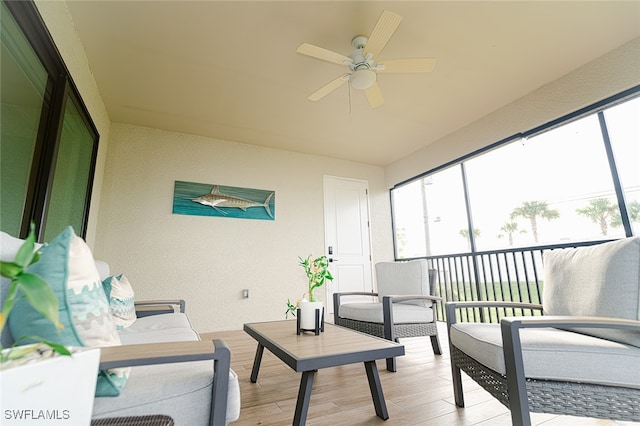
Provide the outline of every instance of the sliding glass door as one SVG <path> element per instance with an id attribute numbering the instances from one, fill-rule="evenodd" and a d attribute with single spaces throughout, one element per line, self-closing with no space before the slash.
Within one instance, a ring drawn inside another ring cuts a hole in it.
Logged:
<path id="1" fill-rule="evenodd" d="M 0 230 L 17 236 L 20 232 L 22 220 L 27 204 L 30 178 L 35 159 L 39 127 L 43 117 L 47 115 L 51 94 L 51 85 L 48 79 L 48 73 L 13 18 L 3 3 L 1 18 L 1 59 L 0 63 L 1 91 L 0 115 L 1 119 L 0 138 Z"/>
<path id="2" fill-rule="evenodd" d="M 83 229 L 88 196 L 91 187 L 93 171 L 94 140 L 71 96 L 67 96 L 61 134 L 58 146 L 51 189 L 48 200 L 44 225 L 44 241 L 49 241 L 70 224 L 78 232 Z"/>
<path id="3" fill-rule="evenodd" d="M 0 98 L 0 229 L 12 235 L 24 237 L 28 232 L 30 223 L 36 223 L 39 241 L 48 241 L 68 225 L 72 225 L 77 235 L 85 235 L 99 135 L 33 3 L 24 1 L 2 1 L 0 67 L 1 83 Z"/>

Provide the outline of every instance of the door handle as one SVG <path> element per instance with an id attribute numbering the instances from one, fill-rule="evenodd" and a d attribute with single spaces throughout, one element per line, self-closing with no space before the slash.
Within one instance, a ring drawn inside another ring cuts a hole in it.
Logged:
<path id="1" fill-rule="evenodd" d="M 332 262 L 336 262 L 339 260 L 337 259 L 330 258 L 327 260 L 331 263 Z"/>

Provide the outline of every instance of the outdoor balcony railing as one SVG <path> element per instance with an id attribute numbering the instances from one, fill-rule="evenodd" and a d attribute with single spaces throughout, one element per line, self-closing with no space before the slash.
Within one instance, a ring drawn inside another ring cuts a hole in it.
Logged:
<path id="1" fill-rule="evenodd" d="M 432 256 L 425 257 L 430 267 L 438 270 L 436 283 L 437 293 L 444 300 L 437 305 L 437 317 L 439 321 L 446 321 L 444 305 L 447 301 L 508 301 L 532 303 L 541 303 L 541 297 L 544 285 L 544 255 L 546 251 L 563 248 L 595 245 L 609 240 L 572 243 L 478 252 Z M 460 320 L 475 322 L 498 322 L 504 316 L 517 316 L 540 315 L 532 310 L 503 308 L 470 308 L 459 312 Z"/>

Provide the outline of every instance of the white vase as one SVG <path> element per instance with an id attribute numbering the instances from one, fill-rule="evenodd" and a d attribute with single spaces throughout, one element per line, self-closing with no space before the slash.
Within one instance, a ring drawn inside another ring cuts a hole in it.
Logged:
<path id="1" fill-rule="evenodd" d="M 100 355 L 100 350 L 96 348 L 74 348 L 72 356 L 56 356 L 45 358 L 37 358 L 23 365 L 11 366 L 4 365 L 0 371 L 0 412 L 3 426 L 16 425 L 24 426 L 28 424 L 47 425 L 88 425 L 91 420 Z"/>
<path id="2" fill-rule="evenodd" d="M 323 314 L 323 308 L 324 310 L 323 302 L 317 302 L 301 301 L 299 305 L 300 309 L 300 328 L 303 330 L 315 330 L 316 326 L 315 320 L 316 318 L 316 310 L 319 310 L 320 318 L 320 322 L 319 327 L 322 328 Z"/>

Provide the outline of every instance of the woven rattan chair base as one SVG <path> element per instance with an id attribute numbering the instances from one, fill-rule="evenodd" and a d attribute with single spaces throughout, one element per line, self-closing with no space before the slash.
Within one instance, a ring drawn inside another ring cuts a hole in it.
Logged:
<path id="1" fill-rule="evenodd" d="M 91 426 L 174 426 L 174 422 L 171 417 L 163 415 L 150 415 L 146 416 L 135 416 L 111 418 L 93 419 L 91 422 Z"/>
<path id="2" fill-rule="evenodd" d="M 589 384 L 528 379 L 526 382 L 529 410 L 533 412 L 589 417 L 628 421 L 640 421 L 640 389 L 636 389 Z M 506 376 L 496 372 L 479 363 L 454 346 L 451 353 L 452 362 L 503 404 L 509 408 L 509 400 L 507 388 Z"/>
<path id="3" fill-rule="evenodd" d="M 435 323 L 407 323 L 405 324 L 394 324 L 394 334 L 396 338 L 401 338 L 427 336 L 437 336 L 437 327 Z M 378 337 L 385 338 L 383 324 L 379 323 L 373 323 L 354 320 L 346 318 L 338 318 L 338 319 L 336 324 L 344 327 Z"/>

